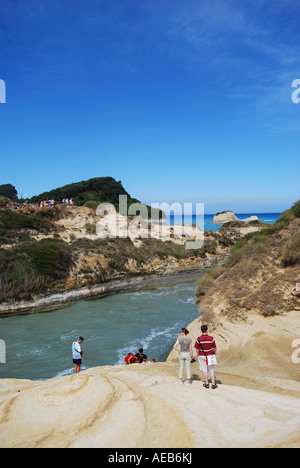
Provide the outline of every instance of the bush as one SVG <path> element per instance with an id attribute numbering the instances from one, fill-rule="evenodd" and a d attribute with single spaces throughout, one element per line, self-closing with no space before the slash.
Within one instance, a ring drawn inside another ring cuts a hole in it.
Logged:
<path id="1" fill-rule="evenodd" d="M 249 233 L 239 240 L 236 243 L 231 249 L 229 258 L 227 261 L 227 265 L 231 266 L 237 263 L 246 256 L 257 255 L 261 254 L 266 252 L 269 239 L 275 231 L 273 227 L 270 227 L 257 232 Z"/>
<path id="2" fill-rule="evenodd" d="M 35 230 L 41 232 L 47 232 L 53 227 L 50 222 L 42 219 L 35 215 L 28 215 L 21 213 L 14 212 L 10 210 L 4 210 L 0 212 L 0 230 L 11 231 L 18 231 L 22 229 L 26 229 Z"/>
<path id="3" fill-rule="evenodd" d="M 63 242 L 56 239 L 45 239 L 40 241 L 28 242 L 9 249 L 0 249 L 0 263 L 2 267 L 0 271 L 0 301 L 30 299 L 33 293 L 40 293 L 46 291 L 50 283 L 66 278 L 72 263 L 71 251 L 69 246 Z"/>
<path id="4" fill-rule="evenodd" d="M 199 280 L 199 281 L 196 286 L 196 297 L 199 298 L 205 295 L 210 288 L 214 283 L 214 280 L 213 276 L 212 276 L 207 273 Z"/>
<path id="5" fill-rule="evenodd" d="M 3 184 L 5 185 L 0 185 L 0 194 L 1 196 L 9 198 L 12 201 L 17 201 L 18 195 L 16 188 L 10 184 Z"/>
<path id="6" fill-rule="evenodd" d="M 279 219 L 275 222 L 274 227 L 278 230 L 283 228 L 289 225 L 294 219 L 299 218 L 300 218 L 300 200 L 294 204 L 290 209 L 283 212 Z"/>
<path id="7" fill-rule="evenodd" d="M 283 252 L 282 258 L 282 262 L 284 267 L 292 266 L 296 264 L 300 264 L 300 233 L 298 230 L 286 243 Z"/>
<path id="8" fill-rule="evenodd" d="M 65 243 L 56 239 L 43 239 L 34 245 L 30 255 L 32 264 L 37 272 L 45 276 L 49 276 L 53 279 L 60 279 L 66 277 L 72 262 L 71 259 L 71 251 L 69 246 Z"/>

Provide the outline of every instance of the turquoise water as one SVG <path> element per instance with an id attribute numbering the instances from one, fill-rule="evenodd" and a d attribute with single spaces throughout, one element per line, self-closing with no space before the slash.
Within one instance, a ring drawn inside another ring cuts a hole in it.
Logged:
<path id="1" fill-rule="evenodd" d="M 0 378 L 11 378 L 41 380 L 73 373 L 71 350 L 72 341 L 81 335 L 85 338 L 83 345 L 83 370 L 91 367 L 107 365 L 124 364 L 124 358 L 128 352 L 136 353 L 141 346 L 150 359 L 165 360 L 181 329 L 193 321 L 198 315 L 197 307 L 194 302 L 195 283 L 191 283 L 153 290 L 119 294 L 92 301 L 81 301 L 67 308 L 47 313 L 12 317 L 0 319 L 0 337 L 6 343 L 6 364 L 0 364 Z"/>
<path id="2" fill-rule="evenodd" d="M 214 224 L 213 223 L 214 214 L 205 214 L 204 217 L 193 215 L 185 215 L 184 217 L 181 215 L 172 215 L 167 217 L 165 223 L 173 225 L 174 224 L 195 224 L 199 226 L 203 231 L 212 230 L 215 232 L 222 226 Z M 242 220 L 250 217 L 251 216 L 258 216 L 259 220 L 265 223 L 274 224 L 277 219 L 281 216 L 281 213 L 239 213 L 235 215 Z"/>

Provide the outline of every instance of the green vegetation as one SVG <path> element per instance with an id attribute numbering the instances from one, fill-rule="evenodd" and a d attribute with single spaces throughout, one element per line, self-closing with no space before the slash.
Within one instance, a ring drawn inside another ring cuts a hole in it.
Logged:
<path id="1" fill-rule="evenodd" d="M 4 196 L 0 195 L 0 206 L 3 207 L 7 207 L 7 206 L 12 204 L 12 201 L 8 198 Z"/>
<path id="2" fill-rule="evenodd" d="M 284 212 L 274 225 L 246 235 L 235 243 L 231 249 L 229 257 L 223 266 L 208 271 L 197 284 L 196 289 L 196 301 L 200 302 L 202 299 L 214 285 L 215 281 L 220 275 L 225 274 L 223 278 L 234 277 L 238 283 L 239 280 L 246 281 L 258 272 L 263 265 L 264 261 L 270 256 L 273 248 L 277 259 L 281 262 L 283 267 L 295 266 L 300 264 L 300 233 L 298 228 L 288 240 L 286 237 L 281 238 L 280 233 L 283 229 L 288 227 L 290 223 L 300 217 L 300 201 L 298 201 L 288 210 Z M 277 309 L 276 296 L 274 293 L 270 299 L 269 295 L 265 301 L 260 303 L 260 309 L 264 315 L 273 315 Z M 242 286 L 237 294 L 245 294 Z M 232 299 L 231 304 L 233 311 L 236 305 Z M 231 267 L 236 267 L 236 270 L 230 270 Z M 249 307 L 253 304 L 248 300 Z"/>
<path id="3" fill-rule="evenodd" d="M 289 225 L 294 219 L 299 218 L 300 218 L 300 200 L 294 204 L 290 209 L 283 212 L 280 218 L 275 222 L 274 227 L 277 231 Z"/>
<path id="4" fill-rule="evenodd" d="M 69 245 L 59 240 L 49 238 L 39 241 L 26 242 L 17 246 L 7 249 L 0 249 L 0 263 L 2 267 L 0 271 L 0 301 L 18 300 L 31 299 L 33 293 L 40 293 L 46 291 L 48 286 L 54 282 L 63 279 L 67 277 L 72 263 L 71 250 Z"/>
<path id="5" fill-rule="evenodd" d="M 64 198 L 73 198 L 74 203 L 78 206 L 82 206 L 90 202 L 105 203 L 112 203 L 117 209 L 119 202 L 119 195 L 126 195 L 130 204 L 137 202 L 139 201 L 131 197 L 126 191 L 122 185 L 121 181 L 117 181 L 111 177 L 101 177 L 97 178 L 93 178 L 89 180 L 70 184 L 41 194 L 32 198 L 32 201 L 36 200 L 40 201 L 49 199 L 53 199 L 57 202 L 61 202 Z"/>
<path id="6" fill-rule="evenodd" d="M 286 242 L 283 252 L 282 258 L 282 262 L 284 267 L 293 266 L 297 264 L 300 264 L 300 233 L 298 230 L 297 232 L 293 234 L 291 238 Z"/>
<path id="7" fill-rule="evenodd" d="M 18 194 L 16 189 L 13 185 L 9 184 L 3 184 L 5 185 L 0 185 L 0 195 L 4 197 L 8 198 L 12 201 L 16 201 L 18 197 Z"/>
<path id="8" fill-rule="evenodd" d="M 256 232 L 246 234 L 244 237 L 237 241 L 233 247 L 231 248 L 230 255 L 227 261 L 227 266 L 231 266 L 235 264 L 241 260 L 245 256 L 257 255 L 265 251 L 270 235 L 271 236 L 275 233 L 275 229 L 271 227 L 270 228 L 266 228 Z"/>
<path id="9" fill-rule="evenodd" d="M 119 196 L 123 195 L 127 196 L 127 201 L 128 207 L 135 203 L 141 203 L 138 199 L 132 198 L 124 188 L 121 181 L 117 181 L 111 177 L 100 177 L 71 184 L 41 194 L 37 196 L 32 197 L 31 202 L 47 200 L 48 199 L 54 199 L 55 201 L 60 203 L 63 199 L 72 198 L 75 205 L 80 206 L 87 206 L 96 209 L 99 203 L 111 203 L 119 212 Z M 163 214 L 161 210 L 152 210 L 158 218 L 162 218 Z M 151 207 L 147 206 L 148 214 L 149 218 L 151 215 Z"/>
<path id="10" fill-rule="evenodd" d="M 292 208 L 284 212 L 278 220 L 271 226 L 256 232 L 249 233 L 241 239 L 232 247 L 227 264 L 230 266 L 238 262 L 246 256 L 258 255 L 263 252 L 268 248 L 268 244 L 273 235 L 279 232 L 290 224 L 294 220 L 300 217 L 300 200 L 292 206 Z M 289 245 L 293 243 L 287 243 L 285 250 L 289 249 Z M 294 254 L 292 258 L 297 258 Z"/>
<path id="11" fill-rule="evenodd" d="M 28 239 L 28 230 L 43 233 L 47 233 L 51 230 L 56 230 L 55 225 L 49 221 L 43 218 L 36 214 L 26 214 L 9 210 L 0 210 L 0 245 L 14 243 L 21 240 L 24 236 L 27 230 L 26 235 Z"/>
<path id="12" fill-rule="evenodd" d="M 35 243 L 29 251 L 31 262 L 36 271 L 40 274 L 55 280 L 64 278 L 67 276 L 70 267 L 72 263 L 71 258 L 71 250 L 68 244 L 56 239 L 47 238 Z"/>

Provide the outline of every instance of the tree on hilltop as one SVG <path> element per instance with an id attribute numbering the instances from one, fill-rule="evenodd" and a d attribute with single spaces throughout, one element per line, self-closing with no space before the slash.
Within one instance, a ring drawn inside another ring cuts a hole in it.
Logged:
<path id="1" fill-rule="evenodd" d="M 18 197 L 18 194 L 16 189 L 13 185 L 9 184 L 3 184 L 5 185 L 0 185 L 0 196 L 6 197 L 10 199 L 12 201 L 17 201 Z"/>

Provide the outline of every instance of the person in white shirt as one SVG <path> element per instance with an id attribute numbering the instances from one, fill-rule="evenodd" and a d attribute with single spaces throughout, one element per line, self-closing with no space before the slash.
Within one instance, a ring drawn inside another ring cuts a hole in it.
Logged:
<path id="1" fill-rule="evenodd" d="M 77 338 L 77 340 L 72 343 L 72 357 L 75 368 L 74 370 L 75 374 L 80 372 L 80 370 L 82 362 L 82 356 L 83 352 L 81 348 L 81 344 L 84 340 L 85 339 L 81 336 Z"/>

